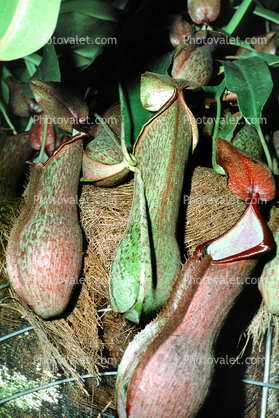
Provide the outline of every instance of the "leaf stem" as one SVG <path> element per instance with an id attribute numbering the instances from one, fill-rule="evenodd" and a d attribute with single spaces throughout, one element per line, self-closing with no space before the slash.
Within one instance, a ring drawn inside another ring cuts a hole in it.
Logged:
<path id="1" fill-rule="evenodd" d="M 212 140 L 212 166 L 216 173 L 223 175 L 227 174 L 226 173 L 226 172 L 222 167 L 217 164 L 217 151 L 216 147 L 218 135 L 221 113 L 221 99 L 220 97 L 216 95 L 217 105 L 216 118 L 214 130 Z"/>
<path id="2" fill-rule="evenodd" d="M 269 10 L 268 10 L 262 7 L 256 6 L 254 11 L 252 12 L 256 15 L 271 21 L 277 24 L 279 24 L 279 14 L 273 11 Z"/>
<path id="3" fill-rule="evenodd" d="M 237 9 L 233 16 L 228 25 L 222 28 L 228 35 L 231 35 L 235 30 L 238 25 L 239 24 L 250 5 L 253 1 L 254 0 L 243 0 L 242 2 Z"/>
<path id="4" fill-rule="evenodd" d="M 46 141 L 47 129 L 48 125 L 47 127 L 47 120 L 48 118 L 46 114 L 45 113 L 45 117 L 44 132 L 42 144 L 39 155 L 38 160 L 39 163 L 43 163 L 43 158 Z"/>
<path id="5" fill-rule="evenodd" d="M 10 119 L 6 112 L 5 108 L 1 100 L 0 101 L 0 109 L 3 114 L 4 117 L 7 123 L 11 129 L 13 133 L 14 136 L 15 134 L 16 136 L 17 132 Z"/>
<path id="6" fill-rule="evenodd" d="M 261 142 L 266 158 L 268 166 L 269 167 L 272 172 L 273 170 L 273 165 L 271 156 L 269 150 L 268 146 L 263 135 L 262 130 L 260 125 L 258 125 L 257 124 L 256 129 L 260 138 Z"/>
<path id="7" fill-rule="evenodd" d="M 34 121 L 35 120 L 31 117 L 30 117 L 27 125 L 25 129 L 25 132 L 29 131 Z"/>

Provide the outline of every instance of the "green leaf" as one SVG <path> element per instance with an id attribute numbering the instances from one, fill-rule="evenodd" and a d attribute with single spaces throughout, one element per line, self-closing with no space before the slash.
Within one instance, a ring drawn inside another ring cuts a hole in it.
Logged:
<path id="1" fill-rule="evenodd" d="M 173 57 L 177 51 L 175 48 L 174 50 L 169 52 L 165 54 L 156 61 L 152 66 L 150 71 L 154 72 L 153 73 L 169 75 L 168 70 L 170 67 L 172 63 Z"/>
<path id="2" fill-rule="evenodd" d="M 258 57 L 248 59 L 238 60 L 233 62 L 223 61 L 225 75 L 226 87 L 237 95 L 239 109 L 248 123 L 257 129 L 260 124 L 261 112 L 272 91 L 273 84 L 270 72 L 266 63 Z"/>
<path id="3" fill-rule="evenodd" d="M 129 0 L 114 0 L 112 4 L 115 8 L 116 7 L 121 10 L 125 10 L 124 9 L 126 6 Z"/>
<path id="4" fill-rule="evenodd" d="M 261 59 L 269 65 L 276 66 L 276 68 L 279 64 L 279 56 L 277 55 L 268 54 L 254 50 L 253 52 L 248 52 L 250 53 L 240 55 L 239 58 L 240 59 L 247 59 L 255 57 L 257 57 Z"/>
<path id="5" fill-rule="evenodd" d="M 56 24 L 60 6 L 60 0 L 51 0 L 51 6 L 49 0 L 41 0 L 39 4 L 37 0 L 11 0 L 7 1 L 3 0 L 0 3 L 0 60 L 5 61 L 18 59 L 34 52 L 43 47 L 54 31 Z"/>
<path id="6" fill-rule="evenodd" d="M 219 85 L 213 86 L 202 86 L 202 89 L 206 92 L 212 94 L 217 98 L 220 98 L 224 91 L 225 87 L 225 80 L 223 79 L 221 83 Z"/>
<path id="7" fill-rule="evenodd" d="M 237 112 L 237 113 L 233 115 L 229 112 L 224 115 L 220 124 L 222 129 L 218 131 L 218 138 L 222 138 L 227 140 L 230 143 L 233 138 L 235 129 L 242 118 L 243 117 L 241 113 L 242 112 Z"/>
<path id="8" fill-rule="evenodd" d="M 43 50 L 42 60 L 39 66 L 38 67 L 36 72 L 32 78 L 38 78 L 43 81 L 56 81 L 60 82 L 61 80 L 60 70 L 57 56 L 54 45 L 51 43 L 47 43 L 49 44 L 46 44 Z"/>
<path id="9" fill-rule="evenodd" d="M 122 12 L 118 9 L 114 7 L 110 4 L 103 1 L 98 1 L 94 0 L 89 2 L 88 0 L 70 0 L 61 4 L 61 8 L 60 13 L 61 14 L 72 12 L 76 12 L 80 13 L 103 20 L 111 21 L 114 22 L 118 22 L 122 16 Z"/>
<path id="10" fill-rule="evenodd" d="M 254 51 L 254 49 L 248 42 L 241 40 L 237 38 L 235 38 L 231 37 L 233 38 L 229 38 L 229 44 L 232 45 L 240 47 L 243 47 L 251 51 Z"/>
<path id="11" fill-rule="evenodd" d="M 74 67 L 78 68 L 82 70 L 93 62 L 97 56 L 101 54 L 106 45 L 116 44 L 117 40 L 114 36 L 114 27 L 111 22 L 92 17 L 82 13 L 72 12 L 70 15 L 67 13 L 60 14 L 52 43 L 57 44 L 61 47 L 66 46 L 71 52 L 73 58 L 74 55 Z"/>
<path id="12" fill-rule="evenodd" d="M 33 75 L 36 71 L 36 66 L 32 63 L 28 61 L 27 61 L 24 59 L 27 71 L 28 71 L 29 77 L 32 77 Z"/>
<path id="13" fill-rule="evenodd" d="M 61 138 L 64 136 L 70 136 L 75 134 L 70 134 L 70 133 L 63 130 L 57 125 L 54 124 L 54 127 L 56 132 L 59 136 Z M 74 130 L 77 132 L 79 131 Z"/>
<path id="14" fill-rule="evenodd" d="M 125 92 L 124 98 L 125 106 L 125 140 L 131 148 L 136 141 L 136 140 L 144 124 L 153 116 L 152 112 L 144 108 L 142 104 L 140 95 L 141 87 L 141 77 L 140 75 L 123 88 Z M 168 70 L 171 65 L 173 56 L 176 50 L 166 54 L 161 57 L 151 65 L 148 71 L 159 74 L 168 75 Z"/>
<path id="15" fill-rule="evenodd" d="M 142 127 L 153 115 L 153 113 L 145 109 L 142 104 L 140 98 L 140 76 L 131 82 L 127 86 L 123 88 L 124 92 L 124 104 L 125 126 L 125 140 L 128 145 L 132 148 L 135 142 Z"/>
<path id="16" fill-rule="evenodd" d="M 6 80 L 6 78 L 12 75 L 8 68 L 7 69 L 6 65 L 3 65 L 1 69 L 2 70 L 1 83 L 1 95 L 5 103 L 8 104 L 9 102 L 9 89 Z"/>
<path id="17" fill-rule="evenodd" d="M 1 94 L 5 103 L 8 104 L 9 102 L 9 89 L 6 82 L 2 79 L 1 80 Z"/>
<path id="18" fill-rule="evenodd" d="M 32 76 L 29 81 L 32 79 L 38 79 L 45 82 L 52 81 L 56 81 L 60 82 L 61 78 L 58 60 L 54 46 L 51 42 L 45 45 L 43 50 L 43 54 L 41 62 L 36 71 Z M 28 82 L 24 87 L 23 94 L 28 97 L 34 97 Z"/>
<path id="19" fill-rule="evenodd" d="M 72 55 L 72 62 L 73 66 L 77 68 L 81 71 L 82 71 L 87 67 L 93 62 L 94 58 L 87 58 L 80 55 L 79 54 L 74 52 Z M 99 55 L 99 53 L 95 55 Z"/>
<path id="20" fill-rule="evenodd" d="M 35 65 L 35 66 L 39 66 L 42 60 L 42 57 L 39 55 L 35 53 L 29 55 L 24 57 L 25 62 L 29 62 Z"/>
<path id="21" fill-rule="evenodd" d="M 4 64 L 2 68 L 2 79 L 4 79 L 4 81 L 7 77 L 12 75 L 12 74 L 5 64 Z"/>

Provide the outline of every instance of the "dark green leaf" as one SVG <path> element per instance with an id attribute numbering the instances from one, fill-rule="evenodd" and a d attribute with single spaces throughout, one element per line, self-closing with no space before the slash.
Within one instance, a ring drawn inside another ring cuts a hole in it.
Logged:
<path id="1" fill-rule="evenodd" d="M 71 136 L 71 134 L 63 130 L 57 125 L 54 124 L 54 127 L 56 132 L 59 136 L 60 138 L 64 136 Z"/>
<path id="2" fill-rule="evenodd" d="M 279 56 L 277 55 L 268 54 L 254 50 L 246 54 L 243 54 L 238 57 L 241 59 L 247 59 L 255 57 L 257 57 L 261 59 L 269 65 L 276 66 L 278 66 L 279 64 Z"/>
<path id="3" fill-rule="evenodd" d="M 24 57 L 25 62 L 29 62 L 35 65 L 35 66 L 39 66 L 40 62 L 41 64 L 42 58 L 42 57 L 36 53 L 34 53 L 29 55 L 28 55 Z"/>
<path id="4" fill-rule="evenodd" d="M 221 120 L 220 124 L 222 129 L 218 131 L 218 137 L 225 139 L 230 142 L 233 138 L 235 129 L 236 129 L 238 124 L 243 117 L 242 116 L 241 112 L 237 112 L 237 113 L 233 115 L 229 112 L 224 115 L 224 116 Z"/>
<path id="5" fill-rule="evenodd" d="M 90 58 L 91 59 L 82 56 L 77 53 L 74 52 L 72 56 L 72 62 L 75 67 L 82 71 L 83 70 L 87 67 L 92 63 L 92 59 Z"/>
<path id="6" fill-rule="evenodd" d="M 41 62 L 36 71 L 33 75 L 31 79 L 38 79 L 45 82 L 52 81 L 56 81 L 60 82 L 61 78 L 58 60 L 55 50 L 54 46 L 51 42 L 45 45 L 43 50 L 43 54 Z M 28 97 L 33 97 L 33 94 L 29 85 L 27 82 L 23 90 L 23 94 Z"/>
<path id="7" fill-rule="evenodd" d="M 268 67 L 266 63 L 258 57 L 248 59 L 238 60 L 233 62 L 223 61 L 225 75 L 226 87 L 237 95 L 239 109 L 249 124 L 256 128 L 258 128 L 260 124 L 261 113 L 263 108 L 271 93 L 273 86 L 271 75 Z"/>
<path id="8" fill-rule="evenodd" d="M 106 45 L 117 44 L 117 40 L 114 36 L 114 27 L 111 22 L 102 20 L 81 13 L 73 12 L 60 14 L 55 32 L 55 35 L 53 39 L 54 44 L 58 43 L 60 47 L 67 47 L 68 51 L 70 49 L 73 55 L 77 54 L 79 56 L 74 56 L 74 65 L 78 68 L 83 69 L 94 61 L 97 56 L 101 54 Z"/>
<path id="9" fill-rule="evenodd" d="M 123 87 L 124 93 L 125 117 L 125 140 L 131 149 L 143 125 L 153 116 L 153 112 L 151 112 L 143 108 L 140 98 L 140 76 L 132 82 L 124 88 Z"/>
<path id="10" fill-rule="evenodd" d="M 115 8 L 116 7 L 121 10 L 125 10 L 124 9 L 126 6 L 129 0 L 114 0 L 112 4 Z"/>
<path id="11" fill-rule="evenodd" d="M 70 0 L 61 4 L 60 14 L 72 12 L 76 12 L 100 19 L 115 22 L 119 21 L 122 16 L 122 12 L 110 4 L 103 1 L 98 1 L 94 0 L 89 2 L 88 0 Z"/>
<path id="12" fill-rule="evenodd" d="M 236 46 L 243 47 L 249 50 L 254 51 L 254 49 L 248 42 L 238 39 L 234 38 L 230 38 L 229 40 L 229 44 L 232 45 Z"/>
<path id="13" fill-rule="evenodd" d="M 6 66 L 7 65 L 2 65 L 1 67 L 2 72 L 1 79 L 1 96 L 2 96 L 5 103 L 8 104 L 9 102 L 9 89 L 6 80 L 7 77 L 11 76 L 11 72 L 9 70 Z"/>
<path id="14" fill-rule="evenodd" d="M 132 147 L 135 142 L 140 131 L 143 125 L 155 114 L 143 108 L 140 97 L 140 74 L 138 78 L 129 83 L 124 89 L 125 97 L 125 139 L 128 145 Z M 174 50 L 166 54 L 161 57 L 152 65 L 149 67 L 148 71 L 160 74 L 168 75 L 168 70 L 171 65 L 173 56 L 176 50 Z"/>
<path id="15" fill-rule="evenodd" d="M 220 98 L 224 91 L 225 87 L 225 79 L 223 79 L 221 83 L 219 85 L 215 86 L 204 86 L 202 87 L 205 92 L 212 94 L 216 97 Z"/>
<path id="16" fill-rule="evenodd" d="M 156 61 L 151 67 L 150 72 L 152 72 L 158 74 L 164 74 L 168 75 L 169 73 L 168 71 L 172 63 L 173 57 L 176 52 L 176 49 L 165 54 Z"/>

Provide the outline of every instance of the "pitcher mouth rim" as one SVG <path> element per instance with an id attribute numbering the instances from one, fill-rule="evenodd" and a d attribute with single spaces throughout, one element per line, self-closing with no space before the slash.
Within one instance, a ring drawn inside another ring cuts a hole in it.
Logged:
<path id="1" fill-rule="evenodd" d="M 64 147 L 73 144 L 73 143 L 83 139 L 83 138 L 88 136 L 87 132 L 83 131 L 79 131 L 75 136 L 70 137 L 69 136 L 67 140 L 61 142 L 59 146 L 55 149 L 50 157 L 43 163 L 39 162 L 35 163 L 34 161 L 26 161 L 27 164 L 34 167 L 38 165 L 38 164 L 42 166 L 43 167 L 45 167 L 51 163 L 53 159 L 55 159 L 57 155 L 61 152 Z"/>

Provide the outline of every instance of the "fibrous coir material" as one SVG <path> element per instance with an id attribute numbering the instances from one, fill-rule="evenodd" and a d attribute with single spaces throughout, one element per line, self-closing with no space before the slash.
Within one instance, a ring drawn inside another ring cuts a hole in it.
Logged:
<path id="1" fill-rule="evenodd" d="M 68 375 L 76 376 L 77 382 L 81 383 L 78 376 L 81 369 L 97 377 L 98 369 L 116 368 L 129 342 L 137 331 L 133 326 L 120 315 L 107 311 L 97 315 L 97 309 L 109 308 L 109 270 L 115 250 L 128 224 L 133 195 L 133 179 L 127 183 L 113 188 L 102 188 L 87 184 L 83 186 L 79 204 L 81 224 L 88 243 L 84 256 L 84 266 L 82 274 L 84 278 L 80 293 L 76 298 L 75 305 L 71 312 L 64 318 L 47 321 L 40 318 L 12 291 L 10 297 L 4 301 L 5 306 L 10 305 L 12 309 L 16 308 L 20 313 L 34 328 L 46 366 L 51 369 L 58 363 Z M 185 253 L 190 256 L 197 245 L 214 238 L 227 231 L 239 218 L 245 208 L 245 203 L 240 201 L 228 191 L 226 178 L 215 173 L 211 168 L 198 167 L 193 171 L 189 196 L 182 196 L 181 205 L 185 205 L 186 221 L 177 228 L 185 228 Z M 111 399 L 102 399 L 102 408 L 109 404 Z M 98 397 L 98 388 L 95 388 L 96 397 L 95 402 Z"/>

